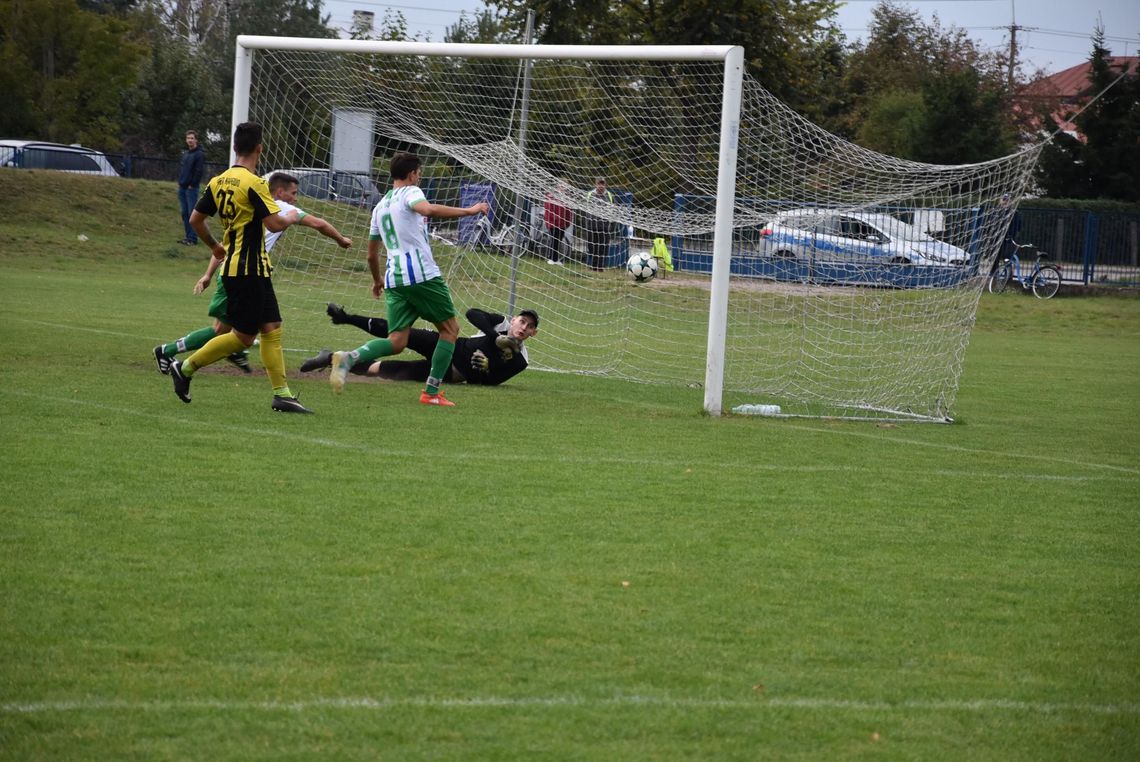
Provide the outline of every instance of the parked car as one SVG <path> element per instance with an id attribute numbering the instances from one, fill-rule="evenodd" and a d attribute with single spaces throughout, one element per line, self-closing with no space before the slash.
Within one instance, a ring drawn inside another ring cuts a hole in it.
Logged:
<path id="1" fill-rule="evenodd" d="M 947 266 L 964 266 L 970 262 L 970 254 L 959 247 L 937 240 L 927 233 L 888 214 L 838 211 L 834 210 L 805 208 L 780 213 L 760 230 L 761 252 L 771 256 L 844 260 L 849 259 L 900 264 Z"/>
<path id="2" fill-rule="evenodd" d="M 103 153 L 75 144 L 69 145 L 38 141 L 5 139 L 0 141 L 0 166 L 30 169 L 48 169 L 77 173 L 110 176 L 120 176 Z"/>
<path id="3" fill-rule="evenodd" d="M 316 168 L 288 168 L 278 170 L 298 178 L 298 189 L 301 196 L 321 200 L 330 200 L 370 209 L 379 202 L 383 195 L 372 179 L 366 174 Z M 264 176 L 267 180 L 274 172 L 270 172 Z"/>

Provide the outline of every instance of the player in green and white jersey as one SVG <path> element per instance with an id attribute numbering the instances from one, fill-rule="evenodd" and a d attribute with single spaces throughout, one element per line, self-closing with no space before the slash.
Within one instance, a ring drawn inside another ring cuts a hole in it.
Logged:
<path id="1" fill-rule="evenodd" d="M 356 364 L 398 354 L 407 347 L 412 326 L 417 319 L 423 318 L 434 324 L 440 336 L 431 358 L 431 370 L 420 398 L 422 405 L 455 406 L 438 390 L 451 365 L 460 327 L 450 292 L 433 257 L 425 223 L 427 217 L 454 218 L 488 213 L 489 205 L 484 201 L 465 208 L 429 203 L 418 184 L 422 173 L 419 156 L 402 152 L 393 157 L 390 168 L 394 188 L 373 209 L 368 248 L 368 264 L 373 278 L 372 293 L 377 298 L 384 293 L 389 331 L 387 338 L 373 339 L 355 350 L 333 353 L 330 383 L 335 393 L 342 392 L 349 369 Z M 381 243 L 386 251 L 386 265 L 382 276 L 379 260 Z"/>

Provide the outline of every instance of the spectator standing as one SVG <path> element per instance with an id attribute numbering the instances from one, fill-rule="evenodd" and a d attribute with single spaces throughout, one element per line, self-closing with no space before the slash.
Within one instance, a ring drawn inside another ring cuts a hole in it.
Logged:
<path id="1" fill-rule="evenodd" d="M 1014 251 L 1016 238 L 1019 236 L 1021 227 L 1021 220 L 1019 212 L 1013 202 L 1010 194 L 1006 193 L 1001 197 L 1000 204 L 1002 214 L 1008 218 L 1009 222 L 1005 237 L 1003 243 L 1003 254 L 1007 257 Z"/>
<path id="2" fill-rule="evenodd" d="M 1001 241 L 999 250 L 991 268 L 991 273 L 995 271 L 1002 261 L 1009 258 L 1016 248 L 1015 241 L 1020 232 L 1021 224 L 1020 215 L 1009 193 L 1005 193 L 1000 198 L 997 205 L 995 218 L 996 224 L 1005 226 L 1005 232 Z"/>
<path id="3" fill-rule="evenodd" d="M 587 193 L 584 216 L 584 231 L 587 247 L 587 261 L 590 268 L 595 271 L 602 271 L 612 231 L 612 224 L 594 211 L 603 204 L 614 205 L 614 195 L 608 191 L 605 178 L 597 176 L 594 190 Z"/>
<path id="4" fill-rule="evenodd" d="M 543 219 L 545 234 L 545 241 L 548 253 L 547 262 L 553 264 L 561 264 L 561 250 L 566 238 L 567 231 L 573 220 L 572 211 L 563 203 L 567 187 L 564 182 L 559 182 L 557 190 L 546 193 L 544 200 Z"/>
<path id="5" fill-rule="evenodd" d="M 188 130 L 185 135 L 187 149 L 182 156 L 178 180 L 178 192 L 180 211 L 184 227 L 184 238 L 177 242 L 184 245 L 196 245 L 199 237 L 190 223 L 190 215 L 198 199 L 201 182 L 205 169 L 205 152 L 199 144 L 196 131 Z"/>

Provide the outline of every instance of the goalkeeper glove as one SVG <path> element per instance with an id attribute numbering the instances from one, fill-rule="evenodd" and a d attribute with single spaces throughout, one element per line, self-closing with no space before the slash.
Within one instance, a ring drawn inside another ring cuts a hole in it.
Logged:
<path id="1" fill-rule="evenodd" d="M 489 361 L 485 354 L 480 350 L 476 350 L 472 355 L 470 363 L 472 369 L 477 372 L 486 373 L 489 369 Z"/>
<path id="2" fill-rule="evenodd" d="M 498 349 L 503 360 L 511 360 L 516 352 L 521 351 L 521 343 L 508 335 L 501 335 L 496 338 L 495 342 Z"/>

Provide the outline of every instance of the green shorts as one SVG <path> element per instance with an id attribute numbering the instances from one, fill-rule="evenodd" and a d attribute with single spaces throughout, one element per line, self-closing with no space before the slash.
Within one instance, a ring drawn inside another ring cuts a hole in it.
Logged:
<path id="1" fill-rule="evenodd" d="M 448 287 L 442 277 L 436 277 L 418 284 L 385 289 L 386 316 L 390 333 L 411 327 L 419 317 L 437 325 L 457 315 Z"/>
<path id="2" fill-rule="evenodd" d="M 229 324 L 229 320 L 227 314 L 227 295 L 222 283 L 220 274 L 216 279 L 216 287 L 209 306 L 208 312 L 208 316 L 227 324 Z"/>

